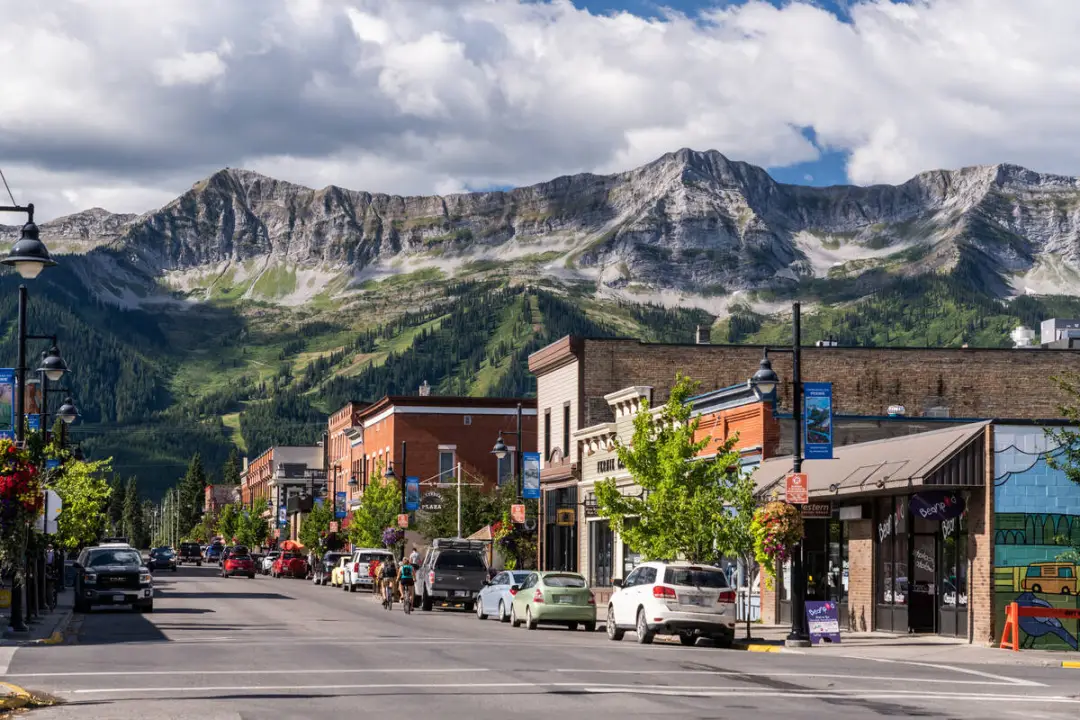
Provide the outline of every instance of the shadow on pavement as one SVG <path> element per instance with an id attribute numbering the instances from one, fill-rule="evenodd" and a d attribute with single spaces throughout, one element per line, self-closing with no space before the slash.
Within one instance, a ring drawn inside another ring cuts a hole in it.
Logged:
<path id="1" fill-rule="evenodd" d="M 243 592 L 174 592 L 164 591 L 159 593 L 155 593 L 155 597 L 166 599 L 182 598 L 197 599 L 248 599 L 271 600 L 289 600 L 293 598 L 277 593 Z"/>
<path id="2" fill-rule="evenodd" d="M 74 617 L 72 631 L 75 644 L 82 645 L 114 644 L 136 642 L 168 642 L 169 638 L 152 623 L 152 615 L 119 608 L 100 608 L 87 613 L 76 613 Z"/>

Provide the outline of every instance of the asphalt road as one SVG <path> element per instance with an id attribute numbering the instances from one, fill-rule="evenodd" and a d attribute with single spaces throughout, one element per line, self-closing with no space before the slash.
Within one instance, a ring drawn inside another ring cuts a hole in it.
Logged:
<path id="1" fill-rule="evenodd" d="M 862 660 L 806 654 L 760 653 L 673 644 L 637 645 L 631 632 L 621 643 L 610 642 L 602 631 L 528 630 L 454 611 L 385 612 L 372 596 L 313 586 L 310 582 L 263 577 L 222 579 L 206 566 L 158 576 L 154 615 L 105 610 L 74 618 L 70 644 L 19 648 L 6 668 L 5 681 L 61 698 L 64 704 L 32 712 L 34 720 L 49 718 L 274 718 L 353 717 L 374 712 L 379 716 L 445 720 L 520 717 L 560 718 L 657 717 L 863 720 L 880 716 L 968 719 L 1074 720 L 1080 716 L 1080 671 L 1053 668 L 936 665 Z"/>

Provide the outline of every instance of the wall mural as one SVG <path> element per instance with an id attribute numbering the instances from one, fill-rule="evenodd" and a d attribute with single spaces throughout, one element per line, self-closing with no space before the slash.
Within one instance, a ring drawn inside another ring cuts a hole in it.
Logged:
<path id="1" fill-rule="evenodd" d="M 994 443 L 994 607 L 998 640 L 1004 625 L 1005 606 L 1014 601 L 1021 605 L 1060 608 L 1079 608 L 1077 577 L 1080 560 L 1076 550 L 1080 545 L 1080 486 L 1070 481 L 1062 471 L 1050 467 L 1046 458 L 1061 455 L 1058 441 L 1041 428 L 1026 426 L 995 426 Z M 1021 648 L 1077 650 L 1080 636 L 1080 621 L 1021 617 L 1020 622 Z"/>

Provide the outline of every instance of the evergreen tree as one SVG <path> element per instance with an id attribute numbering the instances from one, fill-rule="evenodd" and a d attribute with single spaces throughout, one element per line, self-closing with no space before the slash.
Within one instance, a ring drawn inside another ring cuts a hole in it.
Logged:
<path id="1" fill-rule="evenodd" d="M 122 533 L 122 522 L 125 499 L 126 488 L 119 475 L 114 474 L 109 482 L 110 493 L 107 508 L 107 521 L 108 531 L 114 535 Z"/>
<path id="2" fill-rule="evenodd" d="M 137 542 L 141 533 L 141 507 L 138 494 L 137 481 L 136 477 L 130 477 L 126 484 L 122 512 L 121 529 L 122 533 L 134 546 L 138 547 Z"/>
<path id="3" fill-rule="evenodd" d="M 222 470 L 222 482 L 226 485 L 240 485 L 241 462 L 235 446 L 231 448 L 229 455 L 224 464 Z"/>
<path id="4" fill-rule="evenodd" d="M 179 521 L 182 534 L 190 531 L 200 520 L 204 503 L 207 476 L 203 467 L 200 453 L 196 452 L 192 457 L 185 476 L 180 483 L 180 516 Z"/>

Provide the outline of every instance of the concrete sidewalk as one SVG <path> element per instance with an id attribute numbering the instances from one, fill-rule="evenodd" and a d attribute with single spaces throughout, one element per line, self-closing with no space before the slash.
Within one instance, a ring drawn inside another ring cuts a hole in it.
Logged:
<path id="1" fill-rule="evenodd" d="M 748 642 L 739 638 L 744 637 L 745 627 L 738 628 L 735 642 L 748 650 L 760 652 L 782 652 L 858 658 L 877 661 L 911 662 L 953 664 L 1055 667 L 1080 667 L 1080 653 L 1036 650 L 1011 651 L 969 643 L 965 640 L 934 635 L 899 635 L 875 632 L 842 632 L 840 644 L 823 643 L 809 648 L 785 648 L 784 641 L 790 630 L 790 626 L 771 626 L 753 625 L 752 630 L 753 640 Z"/>
<path id="2" fill-rule="evenodd" d="M 30 629 L 26 632 L 16 633 L 11 631 L 5 618 L 3 622 L 3 632 L 0 636 L 0 647 L 7 646 L 19 646 L 37 644 L 57 644 L 63 641 L 65 631 L 72 617 L 73 610 L 74 594 L 70 588 L 59 593 L 55 610 L 37 618 L 36 621 L 28 623 Z"/>

